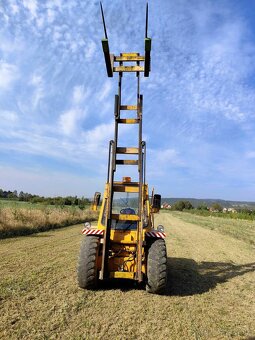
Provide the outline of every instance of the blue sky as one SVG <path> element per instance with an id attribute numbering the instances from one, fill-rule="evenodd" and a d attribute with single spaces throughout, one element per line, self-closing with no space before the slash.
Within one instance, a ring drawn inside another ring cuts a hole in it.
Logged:
<path id="1" fill-rule="evenodd" d="M 149 1 L 149 34 L 152 38 L 152 61 L 150 77 L 142 80 L 141 91 L 144 96 L 144 138 L 147 142 L 147 177 L 149 184 L 165 197 L 220 198 L 238 200 L 255 200 L 255 57 L 255 22 L 254 17 L 255 1 L 164 0 L 158 1 Z M 92 196 L 94 191 L 103 190 L 106 176 L 108 141 L 113 138 L 113 118 L 114 96 L 117 90 L 117 77 L 107 79 L 101 45 L 103 32 L 98 1 L 58 0 L 53 1 L 25 0 L 2 0 L 0 7 L 0 188 L 21 190 L 46 195 L 77 195 Z M 132 51 L 143 52 L 144 38 L 145 1 L 112 0 L 103 2 L 111 51 L 115 54 Z M 134 147 L 135 133 L 129 126 L 126 131 L 121 132 L 124 141 Z M 132 104 L 134 95 L 130 88 L 131 80 L 127 79 L 124 87 L 126 104 Z"/>

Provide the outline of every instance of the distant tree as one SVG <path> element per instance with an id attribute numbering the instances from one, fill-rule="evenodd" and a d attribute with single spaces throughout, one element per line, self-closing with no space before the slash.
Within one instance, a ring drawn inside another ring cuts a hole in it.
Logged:
<path id="1" fill-rule="evenodd" d="M 193 209 L 193 207 L 191 203 L 189 202 L 191 201 L 187 201 L 179 200 L 181 201 L 177 201 L 172 207 L 172 210 L 183 211 L 185 209 L 189 210 L 192 209 Z"/>
<path id="2" fill-rule="evenodd" d="M 213 211 L 217 211 L 221 212 L 223 210 L 222 206 L 218 203 L 213 203 L 211 207 L 211 208 Z"/>
<path id="3" fill-rule="evenodd" d="M 205 203 L 201 203 L 203 204 L 198 205 L 197 209 L 200 210 L 208 210 L 207 205 Z"/>
<path id="4" fill-rule="evenodd" d="M 194 209 L 194 208 L 191 203 L 190 201 L 184 201 L 185 207 L 185 209 L 191 210 L 189 209 Z"/>
<path id="5" fill-rule="evenodd" d="M 72 197 L 68 196 L 70 197 L 65 197 L 64 202 L 65 205 L 72 205 Z"/>
<path id="6" fill-rule="evenodd" d="M 24 201 L 24 192 L 22 191 L 20 191 L 19 196 L 19 201 Z"/>
<path id="7" fill-rule="evenodd" d="M 173 206 L 172 208 L 173 210 L 182 211 L 185 209 L 185 202 L 183 201 L 177 201 Z"/>

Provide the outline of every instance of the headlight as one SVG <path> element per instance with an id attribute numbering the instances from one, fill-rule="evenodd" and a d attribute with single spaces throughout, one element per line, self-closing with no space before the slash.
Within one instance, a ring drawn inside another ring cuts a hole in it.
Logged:
<path id="1" fill-rule="evenodd" d="M 91 227 L 91 223 L 89 222 L 85 222 L 84 224 L 85 228 L 90 229 Z"/>
<path id="2" fill-rule="evenodd" d="M 157 230 L 160 232 L 164 232 L 164 226 L 162 225 L 158 225 Z"/>

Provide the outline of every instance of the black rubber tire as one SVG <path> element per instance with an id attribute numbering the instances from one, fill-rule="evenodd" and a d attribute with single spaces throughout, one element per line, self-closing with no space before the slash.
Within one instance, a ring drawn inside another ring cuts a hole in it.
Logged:
<path id="1" fill-rule="evenodd" d="M 81 243 L 80 252 L 78 261 L 77 272 L 78 284 L 80 288 L 87 289 L 92 289 L 90 290 L 96 289 L 98 281 L 98 277 L 97 262 L 99 246 L 99 238 L 95 236 L 85 236 Z"/>
<path id="2" fill-rule="evenodd" d="M 157 294 L 164 294 L 166 289 L 167 281 L 167 255 L 165 241 L 164 239 L 154 239 L 148 248 L 147 259 L 147 274 L 146 291 L 150 293 Z"/>

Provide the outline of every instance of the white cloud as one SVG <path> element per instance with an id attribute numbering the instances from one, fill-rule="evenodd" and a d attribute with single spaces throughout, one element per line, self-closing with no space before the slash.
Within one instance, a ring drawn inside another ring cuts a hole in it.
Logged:
<path id="1" fill-rule="evenodd" d="M 0 60 L 0 87 L 2 90 L 6 90 L 9 89 L 14 82 L 19 76 L 19 72 L 16 66 Z"/>
<path id="2" fill-rule="evenodd" d="M 37 71 L 33 73 L 33 74 L 31 77 L 30 82 L 34 87 L 34 91 L 32 97 L 31 95 L 32 106 L 34 109 L 38 106 L 39 102 L 43 99 L 45 95 L 44 80 L 41 74 Z"/>
<path id="3" fill-rule="evenodd" d="M 12 12 L 14 15 L 18 14 L 20 10 L 19 6 L 15 3 L 17 2 L 11 2 L 10 5 Z"/>
<path id="4" fill-rule="evenodd" d="M 101 102 L 105 100 L 109 94 L 112 88 L 112 82 L 110 80 L 106 80 L 101 90 L 98 95 L 98 100 Z"/>
<path id="5" fill-rule="evenodd" d="M 82 117 L 83 117 L 85 112 L 78 108 L 73 108 L 65 112 L 60 116 L 59 121 L 59 125 L 61 130 L 64 134 L 69 135 L 73 134 L 76 130 L 77 126 L 77 124 Z"/>
<path id="6" fill-rule="evenodd" d="M 47 18 L 49 23 L 51 23 L 55 20 L 56 14 L 56 12 L 55 11 L 51 9 L 47 9 Z"/>
<path id="7" fill-rule="evenodd" d="M 43 16 L 38 16 L 36 20 L 37 27 L 40 29 L 42 29 L 45 23 L 45 20 Z"/>
<path id="8" fill-rule="evenodd" d="M 0 111 L 0 119 L 2 124 L 5 123 L 14 123 L 18 121 L 18 116 L 15 112 L 6 110 L 2 110 L 4 111 Z"/>
<path id="9" fill-rule="evenodd" d="M 59 9 L 60 11 L 63 5 L 61 0 L 53 0 L 55 1 L 50 0 L 48 1 L 47 2 L 47 8 L 50 8 L 51 9 L 55 7 Z"/>
<path id="10" fill-rule="evenodd" d="M 55 42 L 56 43 L 61 39 L 62 35 L 59 31 L 55 30 L 54 29 L 53 35 L 53 39 Z"/>
<path id="11" fill-rule="evenodd" d="M 77 131 L 78 129 L 78 123 L 79 123 L 85 118 L 87 114 L 87 110 L 84 104 L 85 99 L 89 96 L 89 91 L 87 91 L 83 85 L 78 85 L 73 88 L 72 99 L 72 107 L 66 111 L 62 114 L 61 115 L 59 119 L 59 125 L 62 132 L 66 135 L 70 135 Z"/>
<path id="12" fill-rule="evenodd" d="M 57 196 L 76 195 L 80 196 L 91 197 L 95 191 L 95 189 L 103 191 L 104 179 L 96 177 L 90 177 L 84 174 L 83 175 L 71 174 L 61 171 L 55 171 L 48 169 L 35 168 L 29 167 L 16 169 L 10 166 L 0 166 L 0 187 L 6 190 L 15 190 L 33 193 L 34 194 L 49 196 Z"/>
<path id="13" fill-rule="evenodd" d="M 73 90 L 72 100 L 74 105 L 79 105 L 88 97 L 89 93 L 85 88 L 83 85 L 78 85 L 80 86 L 75 86 Z"/>
<path id="14" fill-rule="evenodd" d="M 4 142 L 0 141 L 0 150 L 17 152 L 25 156 L 27 154 L 43 156 L 53 159 L 59 159 L 65 162 L 75 164 L 87 169 L 93 169 L 94 173 L 101 173 L 101 165 L 98 167 L 98 160 L 106 161 L 107 157 L 108 143 L 112 136 L 113 132 L 113 122 L 99 125 L 92 129 L 82 133 L 78 131 L 73 138 L 69 138 L 71 133 L 77 128 L 76 123 L 71 120 L 76 119 L 76 113 L 71 112 L 69 117 L 68 115 L 62 118 L 63 128 L 65 130 L 67 138 L 61 134 L 53 135 L 54 131 L 51 127 L 37 126 L 32 125 L 29 130 L 19 128 L 18 126 L 13 129 L 7 129 L 5 124 L 0 125 L 0 134 L 5 140 Z M 103 174 L 105 174 L 106 164 L 103 168 Z M 8 126 L 10 127 L 12 122 L 8 122 Z"/>
<path id="15" fill-rule="evenodd" d="M 23 0 L 23 3 L 24 7 L 28 9 L 31 14 L 32 18 L 36 18 L 37 14 L 37 1 L 35 0 Z"/>
<path id="16" fill-rule="evenodd" d="M 245 158 L 250 159 L 255 159 L 255 151 L 247 151 L 245 154 Z"/>
<path id="17" fill-rule="evenodd" d="M 158 6 L 152 4 L 150 31 L 157 38 L 153 44 L 152 71 L 149 80 L 142 77 L 141 91 L 144 95 L 144 130 L 149 137 L 148 162 L 153 162 L 149 168 L 158 173 L 174 182 L 174 171 L 180 173 L 179 178 L 196 177 L 210 178 L 213 164 L 217 163 L 206 151 L 201 158 L 201 146 L 206 142 L 215 146 L 213 154 L 222 155 L 222 145 L 227 145 L 229 150 L 233 149 L 240 150 L 229 157 L 238 162 L 240 154 L 247 164 L 242 164 L 244 168 L 254 162 L 254 151 L 247 146 L 253 145 L 255 95 L 253 83 L 255 60 L 254 42 L 249 31 L 250 22 L 241 13 L 243 7 L 241 3 L 233 9 L 228 1 L 219 5 L 210 0 L 198 0 L 187 5 L 187 1 L 171 2 L 165 0 Z M 97 25 L 98 9 L 93 2 L 72 2 L 71 6 L 67 1 L 25 1 L 9 0 L 9 5 L 0 8 L 3 24 L 0 31 L 0 44 L 2 59 L 0 63 L 0 89 L 1 97 L 0 110 L 1 150 L 14 150 L 21 155 L 43 155 L 51 162 L 56 160 L 91 169 L 89 163 L 98 171 L 96 160 L 107 159 L 108 141 L 113 138 L 113 124 L 108 122 L 113 116 L 113 106 L 112 85 L 116 86 L 117 78 L 107 80 L 102 52 L 99 46 L 103 30 L 101 23 Z M 124 2 L 108 6 L 108 15 L 113 15 L 113 21 L 108 19 L 111 51 L 117 53 L 127 50 L 143 52 L 142 37 L 137 29 L 144 18 L 136 13 L 135 5 L 131 3 L 126 13 Z M 123 74 L 123 104 L 134 104 L 135 93 L 128 75 Z M 120 143 L 132 146 L 138 135 L 130 129 L 138 126 L 120 126 Z M 17 105 L 23 117 L 19 119 L 14 111 Z M 219 182 L 229 180 L 222 172 Z M 131 16 L 135 18 L 134 25 L 127 25 Z M 197 150 L 190 155 L 190 151 L 198 141 Z M 165 13 L 173 13 L 170 23 Z M 20 86 L 12 86 L 18 78 Z M 118 17 L 119 13 L 123 13 L 121 21 Z M 128 116 L 134 112 L 122 112 Z M 121 31 L 124 22 L 126 29 Z M 132 74 L 132 81 L 137 78 Z M 245 144 L 248 151 L 243 150 Z"/>
<path id="18" fill-rule="evenodd" d="M 36 0 L 23 0 L 23 3 L 24 7 L 28 9 L 31 14 L 32 18 L 36 18 L 37 16 L 37 9 L 38 5 Z"/>
<path id="19" fill-rule="evenodd" d="M 153 150 L 153 152 L 155 156 L 157 161 L 160 162 L 164 163 L 167 162 L 175 163 L 179 163 L 179 159 L 177 151 L 174 149 L 169 148 L 167 149 Z"/>
<path id="20" fill-rule="evenodd" d="M 93 57 L 95 53 L 96 49 L 96 45 L 94 41 L 90 40 L 87 44 L 86 42 L 85 58 L 88 60 L 91 60 Z"/>
<path id="21" fill-rule="evenodd" d="M 97 126 L 90 130 L 86 131 L 82 133 L 82 137 L 84 138 L 84 144 L 86 145 L 86 149 L 91 153 L 93 154 L 95 152 L 97 153 L 96 157 L 100 157 L 101 156 L 105 153 L 108 148 L 109 142 L 109 140 L 113 138 L 114 124 L 113 120 L 109 123 L 105 123 L 97 125 Z"/>

